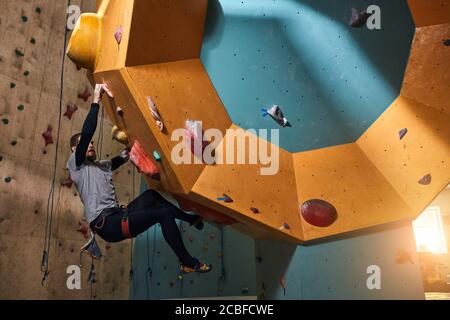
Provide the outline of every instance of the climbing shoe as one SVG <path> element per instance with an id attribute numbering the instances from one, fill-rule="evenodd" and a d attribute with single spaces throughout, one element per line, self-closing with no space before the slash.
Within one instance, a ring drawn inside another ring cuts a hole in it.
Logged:
<path id="1" fill-rule="evenodd" d="M 183 274 L 196 272 L 199 273 L 206 273 L 212 270 L 212 265 L 200 262 L 198 262 L 198 264 L 193 268 L 188 267 L 181 264 L 180 271 Z"/>
<path id="2" fill-rule="evenodd" d="M 201 230 L 204 228 L 203 218 L 201 216 L 197 216 L 199 217 L 191 224 L 192 227 L 193 225 L 196 229 Z"/>

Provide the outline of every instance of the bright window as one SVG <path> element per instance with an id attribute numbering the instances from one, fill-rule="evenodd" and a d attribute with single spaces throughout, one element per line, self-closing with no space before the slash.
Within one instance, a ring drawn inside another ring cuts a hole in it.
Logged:
<path id="1" fill-rule="evenodd" d="M 416 241 L 417 251 L 420 252 L 430 252 L 436 254 L 447 254 L 447 248 L 445 236 L 439 207 L 435 207 L 428 207 L 417 219 L 413 221 L 413 228 Z"/>

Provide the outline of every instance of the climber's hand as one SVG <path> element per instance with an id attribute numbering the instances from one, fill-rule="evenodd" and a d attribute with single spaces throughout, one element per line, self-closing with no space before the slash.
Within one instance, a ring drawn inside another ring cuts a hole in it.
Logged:
<path id="1" fill-rule="evenodd" d="M 93 102 L 98 104 L 101 100 L 104 93 L 106 92 L 106 93 L 109 97 L 113 98 L 113 95 L 111 91 L 107 85 L 105 84 L 96 84 L 94 92 L 94 100 Z"/>
<path id="2" fill-rule="evenodd" d="M 128 148 L 124 148 L 126 149 L 123 149 L 120 155 L 120 156 L 125 162 L 129 160 L 130 156 L 129 155 L 130 149 Z"/>

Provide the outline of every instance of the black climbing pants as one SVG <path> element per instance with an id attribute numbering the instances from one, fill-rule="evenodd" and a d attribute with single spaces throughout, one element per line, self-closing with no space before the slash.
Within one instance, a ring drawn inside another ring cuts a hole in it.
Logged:
<path id="1" fill-rule="evenodd" d="M 178 227 L 175 220 L 178 219 L 193 224 L 198 216 L 188 214 L 183 211 L 165 199 L 157 192 L 153 190 L 147 190 L 129 204 L 128 207 L 129 230 L 131 235 L 135 237 L 159 222 L 161 227 L 163 236 L 177 256 L 182 264 L 192 268 L 197 265 L 198 261 L 190 255 L 185 247 Z M 124 209 L 118 207 L 113 213 L 105 217 L 101 215 L 91 223 L 91 229 L 107 242 L 119 242 L 125 239 L 122 233 L 121 223 L 124 213 Z"/>

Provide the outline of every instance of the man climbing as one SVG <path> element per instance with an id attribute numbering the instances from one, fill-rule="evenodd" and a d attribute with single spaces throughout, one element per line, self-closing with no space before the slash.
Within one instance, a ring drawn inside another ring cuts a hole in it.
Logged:
<path id="1" fill-rule="evenodd" d="M 67 164 L 70 175 L 78 191 L 85 209 L 85 215 L 92 231 L 108 242 L 118 242 L 128 238 L 135 237 L 157 223 L 161 225 L 162 233 L 166 241 L 178 257 L 181 263 L 180 269 L 182 273 L 198 272 L 203 273 L 209 272 L 213 266 L 201 262 L 189 254 L 185 247 L 175 219 L 183 220 L 200 230 L 204 227 L 200 216 L 188 214 L 169 202 L 154 190 L 147 190 L 125 207 L 118 204 L 112 179 L 112 172 L 129 160 L 128 149 L 123 150 L 121 154 L 110 160 L 97 161 L 97 157 L 92 139 L 96 130 L 98 113 L 102 96 L 105 92 L 110 98 L 114 97 L 106 84 L 96 84 L 94 98 L 91 108 L 83 125 L 81 133 L 75 135 L 71 138 L 70 145 L 72 152 Z"/>

